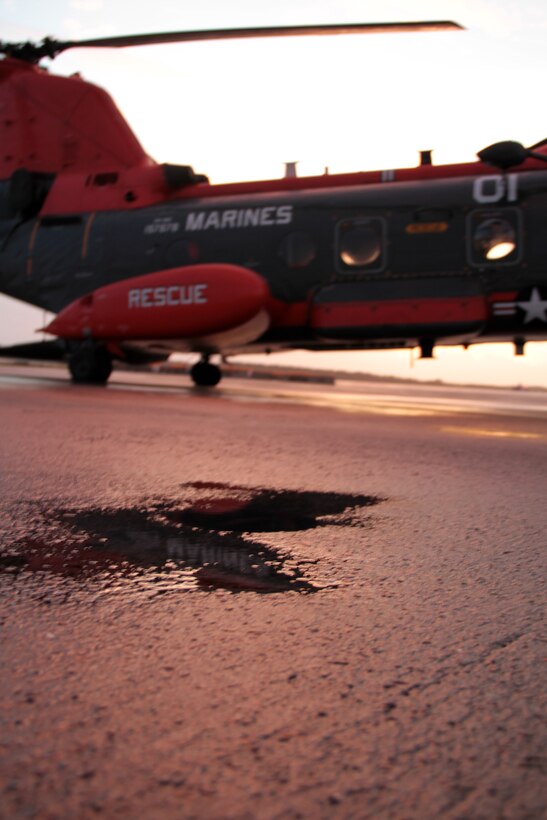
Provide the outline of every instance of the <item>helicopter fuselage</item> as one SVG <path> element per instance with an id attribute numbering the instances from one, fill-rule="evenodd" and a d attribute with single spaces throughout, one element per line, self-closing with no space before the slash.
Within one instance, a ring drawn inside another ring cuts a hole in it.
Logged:
<path id="1" fill-rule="evenodd" d="M 519 354 L 528 340 L 547 339 L 547 245 L 543 233 L 547 218 L 547 155 L 544 142 L 530 150 L 515 142 L 497 143 L 480 153 L 481 162 L 448 166 L 432 166 L 430 152 L 424 152 L 418 168 L 215 185 L 189 167 L 157 163 L 148 156 L 107 92 L 81 78 L 52 75 L 34 60 L 74 45 L 46 42 L 35 52 L 24 45 L 4 44 L 5 59 L 0 60 L 0 127 L 3 149 L 0 158 L 0 291 L 58 315 L 44 330 L 59 340 L 54 351 L 68 360 L 74 380 L 106 381 L 114 358 L 135 362 L 166 357 L 177 350 L 201 353 L 201 370 L 194 375 L 197 382 L 211 384 L 220 377 L 208 360 L 211 355 L 294 348 L 322 350 L 421 347 L 422 356 L 430 357 L 436 344 L 466 345 L 486 341 L 513 341 Z"/>
<path id="2" fill-rule="evenodd" d="M 82 182 L 81 197 L 63 195 L 64 210 L 55 208 L 64 184 L 74 191 L 77 181 L 72 177 L 54 179 L 38 213 L 28 217 L 10 212 L 10 181 L 0 183 L 0 290 L 56 314 L 83 296 L 113 284 L 164 271 L 229 264 L 251 271 L 266 282 L 270 298 L 268 325 L 258 337 L 243 342 L 242 348 L 267 349 L 301 347 L 313 349 L 396 347 L 502 340 L 524 341 L 547 338 L 547 245 L 542 231 L 547 219 L 547 170 L 523 170 L 500 173 L 479 164 L 462 167 L 462 175 L 434 176 L 397 180 L 396 172 L 378 174 L 379 181 L 347 184 L 345 177 L 313 178 L 308 188 L 305 179 L 256 183 L 227 186 L 193 185 L 150 204 L 139 204 L 139 188 L 113 174 Z M 183 350 L 230 353 L 240 351 L 237 335 L 217 336 L 214 343 L 183 334 L 184 313 L 178 338 L 161 338 L 162 312 L 177 303 L 182 311 L 206 300 L 214 281 L 186 283 L 183 279 L 169 291 L 161 281 L 128 291 L 127 308 L 157 315 L 159 347 L 155 338 L 128 339 L 132 344 L 160 352 Z M 107 194 L 110 207 L 85 210 L 86 193 L 98 206 Z M 117 197 L 124 207 L 115 207 Z"/>

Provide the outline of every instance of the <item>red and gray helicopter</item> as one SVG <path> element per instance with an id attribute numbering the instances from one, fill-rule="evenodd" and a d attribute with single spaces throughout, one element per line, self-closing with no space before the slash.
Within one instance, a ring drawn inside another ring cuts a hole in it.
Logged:
<path id="1" fill-rule="evenodd" d="M 66 359 L 74 382 L 105 383 L 115 360 L 136 364 L 165 359 L 174 352 L 195 352 L 199 357 L 190 374 L 197 385 L 214 386 L 222 375 L 210 357 L 281 349 L 346 350 L 420 347 L 422 357 L 432 357 L 435 345 L 468 345 L 480 342 L 513 341 L 518 355 L 528 340 L 547 340 L 547 141 L 528 148 L 511 141 L 496 143 L 478 153 L 479 162 L 435 167 L 425 151 L 417 168 L 238 183 L 212 184 L 189 166 L 156 163 L 145 152 L 108 94 L 80 77 L 54 76 L 38 63 L 73 47 L 117 47 L 212 39 L 389 31 L 435 31 L 461 28 L 456 23 L 443 22 L 366 24 L 181 32 L 61 42 L 47 38 L 40 44 L 0 42 L 0 132 L 0 292 L 57 314 L 45 329 L 53 341 L 2 349 L 1 354 Z"/>

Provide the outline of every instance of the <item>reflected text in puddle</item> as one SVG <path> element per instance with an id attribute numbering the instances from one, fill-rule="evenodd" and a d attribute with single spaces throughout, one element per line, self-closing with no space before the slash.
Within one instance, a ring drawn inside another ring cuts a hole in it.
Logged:
<path id="1" fill-rule="evenodd" d="M 129 508 L 92 508 L 48 509 L 41 505 L 29 536 L 15 541 L 0 551 L 0 573 L 14 577 L 21 573 L 46 573 L 79 585 L 99 587 L 103 593 L 115 593 L 129 588 L 152 597 L 180 591 L 221 589 L 240 592 L 270 593 L 283 592 L 310 593 L 336 585 L 321 578 L 320 558 L 295 558 L 289 549 L 266 543 L 273 533 L 292 533 L 328 526 L 366 526 L 363 510 L 379 501 L 373 496 L 232 486 L 213 482 L 193 482 L 182 485 L 179 497 L 173 500 L 155 500 Z"/>

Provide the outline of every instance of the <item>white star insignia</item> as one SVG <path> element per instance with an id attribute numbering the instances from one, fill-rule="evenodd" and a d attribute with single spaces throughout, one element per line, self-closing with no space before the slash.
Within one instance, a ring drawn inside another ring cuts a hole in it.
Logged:
<path id="1" fill-rule="evenodd" d="M 525 311 L 524 324 L 526 324 L 536 319 L 547 323 L 547 300 L 542 299 L 538 288 L 534 288 L 527 302 L 517 302 L 516 305 Z"/>

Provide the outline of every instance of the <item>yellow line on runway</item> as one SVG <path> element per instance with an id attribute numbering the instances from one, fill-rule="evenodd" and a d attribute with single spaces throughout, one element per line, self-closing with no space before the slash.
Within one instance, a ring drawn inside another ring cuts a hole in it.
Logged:
<path id="1" fill-rule="evenodd" d="M 483 437 L 504 438 L 527 439 L 546 439 L 547 436 L 539 433 L 503 430 L 492 430 L 477 428 L 471 428 L 451 426 L 445 426 L 441 428 L 442 432 L 454 433 L 464 435 Z"/>
<path id="2" fill-rule="evenodd" d="M 277 389 L 269 390 L 243 387 L 236 390 L 230 390 L 231 398 L 237 392 L 241 397 L 255 399 L 259 396 L 264 401 L 295 403 L 310 406 L 328 408 L 350 413 L 361 413 L 398 416 L 428 416 L 449 415 L 453 413 L 453 408 L 439 407 L 434 407 L 424 402 L 408 400 L 402 401 L 398 399 L 395 405 L 384 397 L 380 399 L 365 395 L 357 397 L 353 394 L 345 393 L 332 394 L 319 392 L 305 392 Z"/>
<path id="3" fill-rule="evenodd" d="M 482 415 L 488 414 L 501 415 L 511 415 L 517 410 L 520 415 L 527 416 L 533 414 L 536 408 L 521 407 L 517 404 L 498 403 L 491 401 L 442 397 L 425 397 L 393 396 L 380 393 L 369 393 L 357 394 L 350 392 L 333 392 L 317 390 L 298 390 L 259 386 L 255 384 L 251 387 L 238 387 L 226 394 L 227 398 L 236 398 L 253 400 L 289 403 L 328 408 L 347 413 L 410 417 L 436 417 Z M 514 437 L 531 438 L 544 438 L 542 434 L 522 433 Z M 544 412 L 543 408 L 537 408 L 537 412 Z M 480 435 L 487 435 L 487 430 Z"/>

